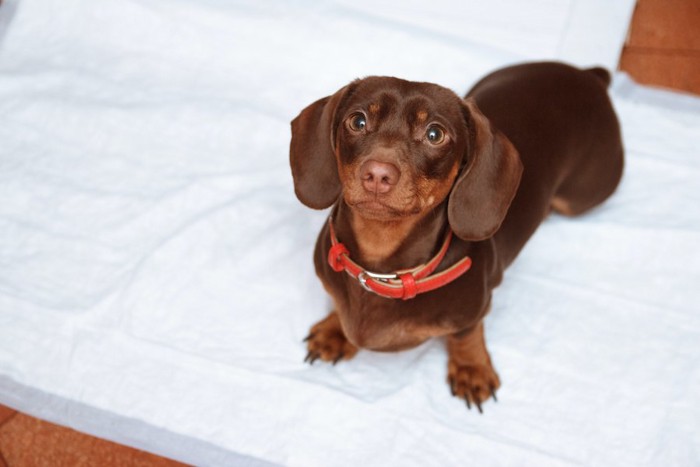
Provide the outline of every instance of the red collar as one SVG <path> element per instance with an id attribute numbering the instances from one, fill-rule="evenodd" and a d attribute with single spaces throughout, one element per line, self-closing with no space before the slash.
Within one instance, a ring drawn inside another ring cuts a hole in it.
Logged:
<path id="1" fill-rule="evenodd" d="M 387 274 L 374 273 L 366 270 L 350 259 L 349 251 L 336 237 L 331 217 L 329 219 L 329 226 L 331 245 L 328 256 L 328 262 L 332 269 L 337 272 L 344 271 L 359 281 L 360 285 L 367 290 L 383 297 L 388 298 L 407 300 L 413 298 L 418 294 L 432 291 L 453 281 L 469 270 L 472 264 L 471 258 L 467 256 L 449 268 L 439 273 L 431 275 L 443 259 L 450 245 L 453 233 L 451 229 L 448 229 L 443 245 L 435 256 L 425 264 L 409 269 L 402 270 Z"/>

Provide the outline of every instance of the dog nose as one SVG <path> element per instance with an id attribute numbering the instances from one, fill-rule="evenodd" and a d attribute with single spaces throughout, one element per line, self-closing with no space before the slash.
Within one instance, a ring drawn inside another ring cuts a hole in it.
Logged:
<path id="1" fill-rule="evenodd" d="M 389 192 L 397 183 L 400 177 L 400 173 L 397 167 L 390 163 L 381 162 L 374 160 L 368 160 L 362 164 L 360 171 L 360 175 L 364 189 L 369 192 L 379 194 L 384 194 Z"/>

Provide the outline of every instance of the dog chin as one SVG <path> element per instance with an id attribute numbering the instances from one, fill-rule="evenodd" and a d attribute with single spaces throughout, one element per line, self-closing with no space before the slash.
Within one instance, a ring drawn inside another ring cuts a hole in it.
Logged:
<path id="1" fill-rule="evenodd" d="M 377 200 L 365 200 L 367 201 L 348 202 L 348 205 L 359 215 L 367 219 L 383 221 L 393 221 L 408 217 L 419 213 L 421 209 L 415 208 L 397 208 Z"/>

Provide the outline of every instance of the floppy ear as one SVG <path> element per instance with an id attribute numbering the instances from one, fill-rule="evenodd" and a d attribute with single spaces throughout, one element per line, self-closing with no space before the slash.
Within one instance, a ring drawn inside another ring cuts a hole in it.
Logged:
<path id="1" fill-rule="evenodd" d="M 488 119 L 481 112 L 472 98 L 463 100 L 463 110 L 470 135 L 466 164 L 456 181 L 448 200 L 448 221 L 455 234 L 465 240 L 474 241 L 483 240 L 490 237 L 498 230 L 517 191 L 523 169 L 518 153 L 510 141 L 500 132 L 492 127 Z"/>
<path id="2" fill-rule="evenodd" d="M 347 86 L 330 96 L 318 100 L 307 107 L 291 122 L 292 134 L 290 146 L 290 162 L 296 195 L 301 202 L 307 206 L 316 209 L 323 209 L 328 207 L 336 201 L 340 194 L 341 188 L 336 160 L 334 152 L 335 136 L 334 122 L 336 110 L 347 90 Z"/>

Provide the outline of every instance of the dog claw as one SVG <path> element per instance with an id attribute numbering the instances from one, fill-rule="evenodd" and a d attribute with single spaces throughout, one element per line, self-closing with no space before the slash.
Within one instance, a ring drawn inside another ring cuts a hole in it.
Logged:
<path id="1" fill-rule="evenodd" d="M 311 333 L 309 335 L 304 338 L 302 342 L 307 342 L 315 336 L 315 334 Z"/>
<path id="2" fill-rule="evenodd" d="M 491 395 L 495 402 L 498 402 L 498 398 L 497 400 L 495 389 L 493 388 L 494 387 L 490 388 Z"/>
<path id="3" fill-rule="evenodd" d="M 471 410 L 471 404 L 468 398 L 466 397 L 465 396 L 465 401 L 468 409 Z"/>
<path id="4" fill-rule="evenodd" d="M 344 353 L 342 352 L 333 360 L 332 364 L 335 365 L 344 357 Z"/>
<path id="5" fill-rule="evenodd" d="M 309 351 L 304 361 L 305 362 L 309 363 L 311 366 L 320 356 L 321 355 L 312 351 Z"/>
<path id="6" fill-rule="evenodd" d="M 480 414 L 483 414 L 483 410 L 482 409 L 481 404 L 480 402 L 476 402 L 476 405 Z"/>

